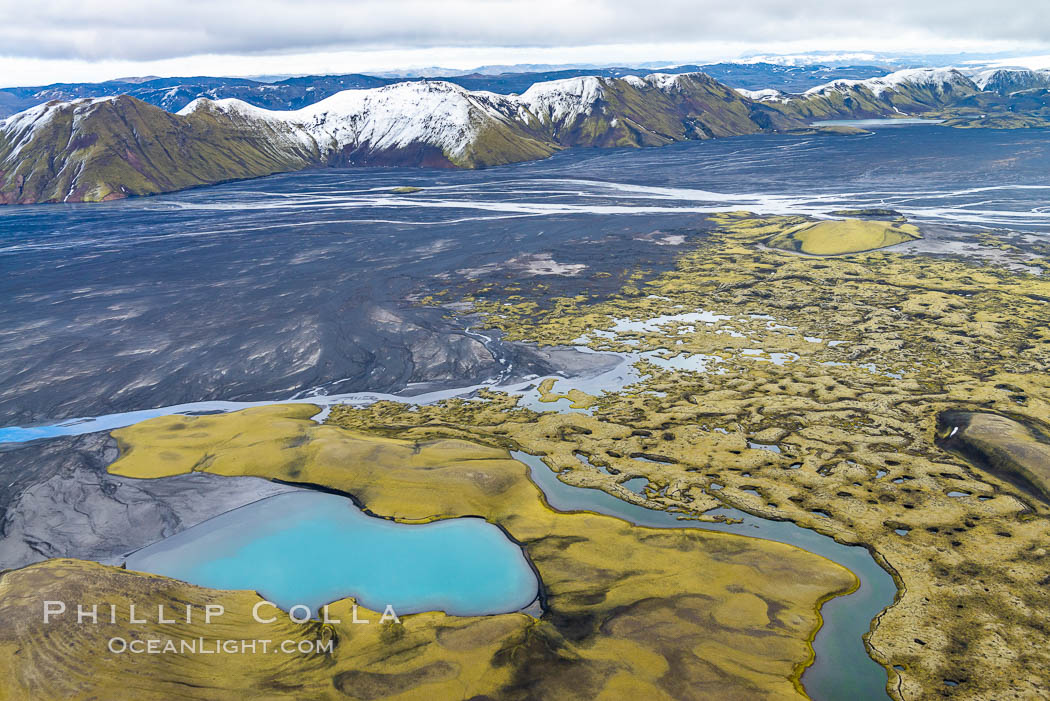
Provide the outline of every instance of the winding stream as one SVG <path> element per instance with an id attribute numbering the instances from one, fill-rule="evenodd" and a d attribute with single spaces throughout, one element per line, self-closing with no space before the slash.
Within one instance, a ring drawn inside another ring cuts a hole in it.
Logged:
<path id="1" fill-rule="evenodd" d="M 380 401 L 396 401 L 422 405 L 471 394 L 482 389 L 521 395 L 520 405 L 538 411 L 563 410 L 570 402 L 540 403 L 540 394 L 536 389 L 536 377 L 502 384 L 498 381 L 428 392 L 419 394 L 366 392 L 296 396 L 283 400 L 249 401 L 226 401 L 222 400 L 202 401 L 156 408 L 69 419 L 52 424 L 0 427 L 0 443 L 19 443 L 66 436 L 75 436 L 127 427 L 148 419 L 178 414 L 195 415 L 232 412 L 253 407 L 295 403 L 321 406 L 322 412 L 315 417 L 319 422 L 326 417 L 330 407 L 337 405 L 364 406 Z M 612 368 L 595 374 L 566 378 L 576 388 L 588 393 L 598 394 L 604 391 L 615 391 L 639 379 L 639 374 L 632 366 L 638 359 L 637 354 L 602 353 L 608 356 L 620 356 L 619 362 Z M 584 353 L 596 353 L 584 345 L 575 349 Z"/>
<path id="2" fill-rule="evenodd" d="M 786 543 L 822 556 L 851 570 L 861 581 L 859 589 L 850 595 L 837 597 L 823 605 L 821 612 L 825 622 L 813 642 L 815 661 L 802 675 L 802 682 L 808 694 L 817 701 L 885 699 L 886 671 L 867 654 L 862 636 L 868 632 L 871 622 L 880 611 L 893 603 L 896 586 L 891 576 L 877 564 L 865 548 L 840 544 L 831 538 L 788 522 L 763 519 L 729 508 L 712 511 L 706 515 L 723 515 L 741 520 L 740 525 L 679 519 L 675 513 L 648 509 L 619 499 L 598 489 L 574 487 L 563 482 L 537 457 L 518 451 L 511 454 L 529 467 L 531 480 L 543 491 L 549 505 L 558 511 L 591 511 L 623 519 L 637 525 L 655 528 L 695 528 L 732 533 Z"/>

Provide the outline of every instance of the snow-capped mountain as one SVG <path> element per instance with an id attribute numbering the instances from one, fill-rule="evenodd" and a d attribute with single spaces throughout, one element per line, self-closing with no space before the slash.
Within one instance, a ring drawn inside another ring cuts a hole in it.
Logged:
<path id="1" fill-rule="evenodd" d="M 592 112 L 598 102 L 605 98 L 605 85 L 614 85 L 610 79 L 590 76 L 538 83 L 532 86 L 520 96 L 513 96 L 513 100 L 529 112 L 533 118 L 544 124 L 553 125 L 574 121 Z M 645 84 L 641 79 L 631 76 L 620 81 L 628 84 L 637 86 Z"/>
<path id="2" fill-rule="evenodd" d="M 188 117 L 207 113 L 239 127 L 265 131 L 274 140 L 310 149 L 320 161 L 335 164 L 366 164 L 377 162 L 388 164 L 482 166 L 550 155 L 555 149 L 534 134 L 521 118 L 518 105 L 504 96 L 483 92 L 472 92 L 448 82 L 408 82 L 372 89 L 344 91 L 299 110 L 289 111 L 265 110 L 236 99 L 215 100 L 197 99 L 177 114 Z M 500 156 L 485 150 L 482 145 L 498 140 L 503 148 Z"/>
<path id="3" fill-rule="evenodd" d="M 482 167 L 545 157 L 566 146 L 648 146 L 794 127 L 799 122 L 740 95 L 701 73 L 618 78 L 580 77 L 535 84 L 518 96 L 474 91 L 443 81 L 406 82 L 375 88 L 343 91 L 297 110 L 266 110 L 236 99 L 196 99 L 175 115 L 130 97 L 47 103 L 0 121 L 0 202 L 83 201 L 168 191 L 193 185 L 323 165 L 422 165 L 434 167 Z"/>
<path id="4" fill-rule="evenodd" d="M 1008 69 L 997 68 L 978 71 L 972 74 L 972 79 L 980 90 L 1006 96 L 1020 91 L 1050 87 L 1050 70 Z"/>
<path id="5" fill-rule="evenodd" d="M 776 110 L 785 116 L 808 120 L 911 116 L 922 115 L 941 119 L 946 126 L 998 128 L 1026 128 L 1050 126 L 1050 72 L 1012 69 L 975 70 L 950 68 L 905 69 L 885 76 L 860 80 L 835 80 L 797 94 L 787 94 L 776 90 L 740 91 L 742 95 Z"/>
<path id="6" fill-rule="evenodd" d="M 745 93 L 747 97 L 775 108 L 787 114 L 812 119 L 839 117 L 872 117 L 899 114 L 914 114 L 942 108 L 980 92 L 980 88 L 971 79 L 955 68 L 922 68 L 901 70 L 885 76 L 860 80 L 837 80 L 814 87 L 802 93 L 790 95 L 776 91 L 753 91 Z"/>
<path id="7" fill-rule="evenodd" d="M 859 89 L 868 91 L 876 97 L 881 97 L 887 93 L 901 93 L 908 90 L 917 89 L 927 90 L 936 95 L 941 96 L 960 90 L 970 93 L 976 89 L 974 82 L 955 68 L 919 68 L 901 70 L 882 77 L 859 80 L 837 80 L 810 89 L 804 92 L 804 96 L 825 95 L 834 92 L 847 94 Z"/>
<path id="8" fill-rule="evenodd" d="M 265 130 L 276 138 L 314 151 L 320 160 L 331 164 L 404 163 L 420 159 L 421 149 L 430 151 L 421 158 L 425 164 L 476 167 L 546 156 L 563 146 L 654 145 L 675 141 L 755 132 L 763 128 L 752 119 L 755 108 L 724 86 L 700 74 L 653 74 L 643 77 L 608 78 L 591 76 L 537 83 L 518 96 L 471 90 L 443 81 L 402 83 L 375 89 L 345 91 L 294 112 L 263 110 L 238 100 L 196 100 L 178 113 L 183 116 L 207 113 L 243 127 Z"/>
<path id="9" fill-rule="evenodd" d="M 194 186 L 304 168 L 315 162 L 308 150 L 290 144 L 278 145 L 270 140 L 241 132 L 211 119 L 184 119 L 125 95 L 107 98 L 87 98 L 69 102 L 54 102 L 32 108 L 0 122 L 0 204 L 70 201 L 99 201 L 176 190 Z"/>

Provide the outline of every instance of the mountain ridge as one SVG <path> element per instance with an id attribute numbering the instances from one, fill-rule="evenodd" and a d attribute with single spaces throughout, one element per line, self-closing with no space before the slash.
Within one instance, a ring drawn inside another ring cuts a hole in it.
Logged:
<path id="1" fill-rule="evenodd" d="M 95 201 L 173 191 L 183 188 L 323 166 L 410 166 L 480 168 L 547 157 L 567 147 L 646 147 L 736 135 L 798 131 L 819 120 L 917 116 L 941 118 L 946 126 L 1007 128 L 1050 127 L 1050 87 L 1045 75 L 988 73 L 972 77 L 954 68 L 904 70 L 868 79 L 838 79 L 798 93 L 733 89 L 700 72 L 617 77 L 585 76 L 535 83 L 519 94 L 472 91 L 450 81 L 408 81 L 372 88 L 345 90 L 295 110 L 268 110 L 234 98 L 194 100 L 175 114 L 128 96 L 45 103 L 0 121 L 0 204 Z"/>
<path id="2" fill-rule="evenodd" d="M 905 69 L 882 77 L 860 80 L 837 80 L 811 88 L 800 94 L 772 93 L 768 91 L 749 94 L 754 99 L 766 103 L 787 114 L 813 119 L 880 117 L 889 114 L 916 113 L 945 107 L 960 97 L 966 97 L 980 91 L 974 82 L 954 68 L 930 68 L 926 69 Z"/>
<path id="3" fill-rule="evenodd" d="M 934 68 L 904 69 L 885 76 L 859 80 L 837 80 L 794 94 L 774 90 L 740 91 L 748 98 L 769 106 L 787 117 L 816 120 L 920 116 L 941 119 L 946 126 L 1002 128 L 1050 127 L 1050 71 L 1032 71 L 1020 69 L 999 69 L 987 71 L 963 71 L 954 67 Z"/>
<path id="4" fill-rule="evenodd" d="M 404 82 L 372 89 L 344 91 L 296 111 L 269 111 L 232 98 L 215 101 L 199 98 L 175 115 L 128 96 L 47 103 L 0 121 L 0 202 L 8 204 L 95 201 L 178 190 L 187 187 L 321 166 L 386 165 L 475 168 L 543 158 L 567 147 L 656 146 L 675 142 L 795 128 L 802 123 L 742 96 L 705 75 L 699 73 L 618 78 L 589 77 L 535 84 L 519 96 L 469 90 L 445 81 Z"/>

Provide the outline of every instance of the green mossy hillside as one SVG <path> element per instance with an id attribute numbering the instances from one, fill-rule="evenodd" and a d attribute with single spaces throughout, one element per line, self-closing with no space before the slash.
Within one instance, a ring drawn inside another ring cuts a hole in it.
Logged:
<path id="1" fill-rule="evenodd" d="M 186 116 L 175 115 L 131 97 L 123 96 L 114 99 L 51 104 L 34 123 L 27 124 L 18 132 L 8 132 L 0 146 L 0 204 L 48 202 L 96 202 L 136 195 L 148 195 L 230 180 L 249 178 L 300 169 L 317 163 L 317 154 L 304 147 L 275 142 L 271 135 L 241 128 L 205 110 Z"/>

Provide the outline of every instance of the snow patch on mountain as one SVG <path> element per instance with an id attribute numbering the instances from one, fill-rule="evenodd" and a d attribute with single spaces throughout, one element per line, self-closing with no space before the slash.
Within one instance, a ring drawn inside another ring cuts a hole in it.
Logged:
<path id="1" fill-rule="evenodd" d="M 72 109 L 76 112 L 81 112 L 95 105 L 115 100 L 116 96 L 93 98 L 82 98 L 70 101 L 52 101 L 34 106 L 0 121 L 0 129 L 7 131 L 17 131 L 30 126 L 41 127 L 62 111 Z"/>
<path id="2" fill-rule="evenodd" d="M 779 90 L 773 89 L 751 90 L 736 88 L 735 92 L 749 99 L 759 102 L 787 102 L 791 100 L 792 96 Z"/>
<path id="3" fill-rule="evenodd" d="M 990 68 L 971 72 L 970 77 L 979 89 L 1006 95 L 1019 91 L 1050 86 L 1050 70 L 1011 69 L 999 68 Z"/>
<path id="4" fill-rule="evenodd" d="M 91 113 L 97 105 L 115 100 L 117 96 L 107 96 L 94 98 L 82 98 L 68 102 L 52 101 L 35 106 L 0 121 L 0 131 L 14 147 L 6 156 L 5 162 L 13 161 L 26 146 L 32 142 L 36 134 L 64 112 L 72 111 L 72 127 L 74 133 L 84 117 Z"/>
<path id="5" fill-rule="evenodd" d="M 598 103 L 605 95 L 604 86 L 610 79 L 588 76 L 538 83 L 534 84 L 519 96 L 510 96 L 510 100 L 517 101 L 543 122 L 548 123 L 563 123 L 575 121 L 579 117 L 592 114 Z"/>
<path id="6" fill-rule="evenodd" d="M 862 80 L 839 79 L 804 91 L 803 96 L 821 95 L 836 92 L 846 93 L 858 89 L 867 89 L 876 97 L 880 97 L 887 92 L 897 92 L 904 88 L 915 86 L 932 89 L 942 94 L 956 87 L 976 88 L 973 82 L 957 69 L 949 67 L 943 68 L 925 68 L 901 70 L 880 78 L 873 78 Z"/>
<path id="7" fill-rule="evenodd" d="M 644 77 L 645 82 L 650 85 L 665 92 L 669 92 L 680 88 L 682 77 L 690 74 L 679 74 L 653 73 Z"/>
<path id="8" fill-rule="evenodd" d="M 185 116 L 203 108 L 221 111 L 237 120 L 265 123 L 278 132 L 283 132 L 305 145 L 316 144 L 323 154 L 351 146 L 367 145 L 376 150 L 403 148 L 415 143 L 425 143 L 438 147 L 451 156 L 460 156 L 484 128 L 497 122 L 507 122 L 518 115 L 518 105 L 504 96 L 481 91 L 471 92 L 457 85 L 441 81 L 399 83 L 378 88 L 345 90 L 299 110 L 277 111 L 262 109 L 236 99 L 212 101 L 201 98 L 188 105 L 178 113 Z"/>

